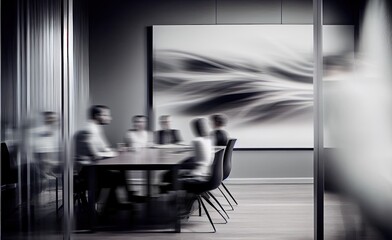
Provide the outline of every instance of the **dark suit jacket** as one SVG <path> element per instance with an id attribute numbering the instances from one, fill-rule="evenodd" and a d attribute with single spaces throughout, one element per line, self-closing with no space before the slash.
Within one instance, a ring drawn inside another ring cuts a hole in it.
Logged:
<path id="1" fill-rule="evenodd" d="M 227 133 L 223 130 L 216 130 L 212 132 L 212 135 L 214 139 L 214 145 L 217 146 L 226 146 L 228 141 L 228 138 Z"/>
<path id="2" fill-rule="evenodd" d="M 178 130 L 172 129 L 168 129 L 170 130 L 162 130 L 156 131 L 155 136 L 155 143 L 160 144 L 174 144 L 180 142 L 182 139 Z"/>

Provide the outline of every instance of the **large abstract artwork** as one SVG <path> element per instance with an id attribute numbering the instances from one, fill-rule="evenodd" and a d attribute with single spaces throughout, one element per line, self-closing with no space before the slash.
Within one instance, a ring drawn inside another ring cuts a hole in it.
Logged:
<path id="1" fill-rule="evenodd" d="M 312 25 L 182 25 L 178 26 L 153 26 L 153 104 L 154 116 L 171 115 L 173 127 L 181 130 L 185 142 L 189 142 L 193 137 L 189 125 L 190 120 L 196 117 L 207 117 L 212 114 L 223 113 L 229 118 L 227 129 L 231 137 L 238 139 L 236 148 L 313 148 L 313 36 Z M 350 34 L 339 34 L 347 30 L 336 26 L 324 30 L 326 36 L 330 35 L 328 42 L 324 47 L 324 53 L 332 57 L 344 55 L 351 49 Z"/>

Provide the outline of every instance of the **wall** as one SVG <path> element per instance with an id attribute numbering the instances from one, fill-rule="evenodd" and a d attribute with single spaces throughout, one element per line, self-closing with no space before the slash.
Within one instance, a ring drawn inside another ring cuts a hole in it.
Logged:
<path id="1" fill-rule="evenodd" d="M 1 2 L 2 6 L 1 11 L 1 95 L 0 93 L 1 103 L 1 141 L 8 140 L 10 131 L 16 127 L 17 123 L 17 115 L 15 110 L 17 105 L 17 98 L 16 100 L 17 92 L 17 47 L 16 49 L 17 41 L 17 5 L 16 1 L 6 0 Z"/>
<path id="2" fill-rule="evenodd" d="M 120 142 L 125 131 L 131 127 L 131 117 L 136 114 L 147 114 L 148 85 L 150 62 L 148 27 L 155 25 L 209 24 L 312 24 L 312 0 L 199 0 L 195 1 L 173 0 L 160 1 L 156 0 L 132 1 L 124 0 L 104 1 L 94 1 L 90 0 L 90 95 L 92 104 L 106 104 L 112 109 L 113 123 L 105 128 L 109 141 L 113 144 Z M 270 181 L 274 178 L 278 181 L 310 181 L 313 174 L 312 163 L 313 151 L 236 151 L 233 158 L 234 165 L 231 177 L 252 180 L 262 178 Z M 325 23 L 344 23 L 348 16 L 332 10 L 334 5 L 326 5 Z"/>

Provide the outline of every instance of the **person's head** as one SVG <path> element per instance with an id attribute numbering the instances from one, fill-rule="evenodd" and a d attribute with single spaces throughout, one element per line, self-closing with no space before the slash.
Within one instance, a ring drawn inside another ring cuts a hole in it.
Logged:
<path id="1" fill-rule="evenodd" d="M 89 114 L 90 119 L 94 121 L 98 124 L 102 125 L 106 125 L 110 123 L 112 119 L 111 115 L 110 110 L 107 106 L 101 105 L 95 105 L 90 108 Z"/>
<path id="2" fill-rule="evenodd" d="M 215 114 L 210 117 L 211 123 L 213 128 L 220 128 L 225 126 L 227 122 L 227 118 L 222 114 Z"/>
<path id="3" fill-rule="evenodd" d="M 206 119 L 202 118 L 196 118 L 191 121 L 191 127 L 193 132 L 195 136 L 200 137 L 206 137 L 208 136 L 208 132 Z"/>
<path id="4" fill-rule="evenodd" d="M 161 128 L 164 130 L 166 130 L 170 129 L 170 116 L 168 115 L 163 115 L 161 116 L 160 116 L 159 120 Z"/>
<path id="5" fill-rule="evenodd" d="M 146 129 L 147 117 L 143 115 L 137 115 L 133 117 L 133 124 L 135 129 L 139 131 L 141 130 L 145 130 Z"/>
<path id="6" fill-rule="evenodd" d="M 50 111 L 46 111 L 42 113 L 44 121 L 44 124 L 47 125 L 54 125 L 56 124 L 58 120 L 57 115 L 55 112 Z"/>

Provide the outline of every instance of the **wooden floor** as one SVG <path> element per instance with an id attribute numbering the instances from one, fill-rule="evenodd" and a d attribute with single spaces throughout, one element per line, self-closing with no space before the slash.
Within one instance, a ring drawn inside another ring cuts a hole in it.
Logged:
<path id="1" fill-rule="evenodd" d="M 228 211 L 230 218 L 227 224 L 223 224 L 223 220 L 213 209 L 209 208 L 216 226 L 217 232 L 212 234 L 212 228 L 205 214 L 199 217 L 197 211 L 187 220 L 182 221 L 182 233 L 139 233 L 127 231 L 113 231 L 105 230 L 92 233 L 73 233 L 73 239 L 100 239 L 109 240 L 134 239 L 138 240 L 157 239 L 167 240 L 171 239 L 178 240 L 210 240 L 214 239 L 251 240 L 265 239 L 270 240 L 313 240 L 313 184 L 292 184 L 290 185 L 228 185 L 229 188 L 240 204 L 232 211 Z M 363 221 L 362 221 L 358 210 L 354 204 L 348 202 L 337 194 L 326 193 L 324 197 L 325 203 L 324 229 L 325 228 L 324 240 L 381 240 L 376 231 Z M 63 239 L 62 233 L 53 229 L 47 232 L 32 234 L 21 233 L 7 237 L 1 236 L 5 239 Z M 218 197 L 221 203 L 226 203 L 224 199 L 218 191 L 213 194 Z M 228 209 L 230 205 L 226 204 L 224 208 Z"/>
<path id="2" fill-rule="evenodd" d="M 132 239 L 172 239 L 185 240 L 223 239 L 228 240 L 233 239 L 260 239 L 283 240 L 287 239 L 300 240 L 309 240 L 313 239 L 313 185 L 309 184 L 302 184 L 300 185 L 232 185 L 228 186 L 231 191 L 238 201 L 239 205 L 235 206 L 235 210 L 228 212 L 230 218 L 227 224 L 223 224 L 222 218 L 211 209 L 213 219 L 216 224 L 217 233 L 211 233 L 212 228 L 205 214 L 201 217 L 197 216 L 197 212 L 187 220 L 182 222 L 182 233 L 145 233 L 123 232 L 103 232 L 83 234 L 82 233 L 74 234 L 74 239 L 102 239 L 109 240 Z M 218 192 L 214 195 L 221 197 L 217 198 L 224 204 L 224 200 Z M 228 210 L 228 204 L 224 205 Z"/>

